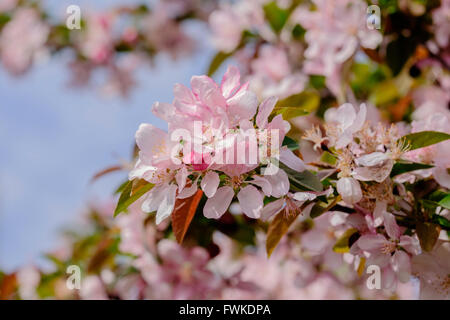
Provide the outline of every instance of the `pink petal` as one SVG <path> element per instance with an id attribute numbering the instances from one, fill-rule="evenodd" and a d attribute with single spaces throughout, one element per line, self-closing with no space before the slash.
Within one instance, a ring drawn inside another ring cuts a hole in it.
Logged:
<path id="1" fill-rule="evenodd" d="M 379 234 L 374 235 L 370 234 L 368 235 L 364 235 L 360 237 L 357 241 L 358 245 L 362 250 L 371 251 L 376 251 L 381 249 L 388 242 L 384 236 Z"/>
<path id="2" fill-rule="evenodd" d="M 228 106 L 228 110 L 227 112 L 229 116 L 231 121 L 238 123 L 242 120 L 249 120 L 255 115 L 258 104 L 257 96 L 252 92 L 242 90 L 237 93 L 231 98 L 227 100 Z"/>
<path id="3" fill-rule="evenodd" d="M 168 121 L 173 116 L 175 112 L 175 108 L 172 104 L 156 102 L 153 105 L 152 109 L 152 113 L 159 118 L 163 120 Z"/>
<path id="4" fill-rule="evenodd" d="M 394 272 L 396 273 L 399 280 L 404 283 L 408 282 L 410 280 L 411 268 L 410 258 L 407 253 L 403 251 L 397 250 L 392 257 L 392 267 Z"/>
<path id="5" fill-rule="evenodd" d="M 399 246 L 403 247 L 406 250 L 410 253 L 414 255 L 418 255 L 420 252 L 420 244 L 418 239 L 414 237 L 402 235 L 400 238 Z"/>
<path id="6" fill-rule="evenodd" d="M 207 197 L 210 198 L 215 194 L 219 185 L 220 181 L 219 175 L 216 172 L 212 171 L 208 171 L 204 177 L 201 182 L 201 187 Z"/>
<path id="7" fill-rule="evenodd" d="M 252 184 L 260 187 L 266 196 L 271 196 L 272 192 L 272 186 L 267 179 L 264 178 L 256 175 L 254 177 L 253 175 L 253 180 L 248 182 Z"/>
<path id="8" fill-rule="evenodd" d="M 261 219 L 264 221 L 266 221 L 276 214 L 282 210 L 285 204 L 285 203 L 284 199 L 281 199 L 271 202 L 265 206 L 264 207 L 261 212 Z"/>
<path id="9" fill-rule="evenodd" d="M 377 165 L 381 163 L 385 160 L 389 159 L 389 157 L 386 153 L 380 152 L 372 152 L 374 153 L 367 154 L 360 157 L 355 160 L 355 163 L 359 166 L 372 166 Z"/>
<path id="10" fill-rule="evenodd" d="M 272 175 L 267 175 L 265 176 L 266 180 L 270 183 L 272 187 L 271 196 L 278 198 L 279 198 L 285 195 L 289 192 L 290 185 L 288 176 L 284 170 L 280 169 L 279 169 L 276 174 Z"/>
<path id="11" fill-rule="evenodd" d="M 385 201 L 381 201 L 377 200 L 376 202 L 376 206 L 373 213 L 374 223 L 376 227 L 380 226 L 383 222 L 384 218 L 384 212 L 386 212 L 387 208 L 387 204 Z"/>
<path id="12" fill-rule="evenodd" d="M 256 219 L 260 217 L 262 209 L 264 205 L 263 200 L 263 196 L 257 189 L 257 188 L 251 185 L 247 185 L 238 193 L 237 197 L 242 210 L 248 217 Z"/>
<path id="13" fill-rule="evenodd" d="M 258 113 L 256 117 L 256 123 L 259 129 L 260 127 L 261 129 L 266 127 L 268 123 L 268 118 L 272 112 L 276 104 L 278 99 L 275 97 L 269 97 L 262 102 L 259 107 Z"/>
<path id="14" fill-rule="evenodd" d="M 176 100 L 189 104 L 195 103 L 195 98 L 190 89 L 185 86 L 181 84 L 175 84 L 174 87 L 173 92 L 174 90 L 174 96 Z"/>
<path id="15" fill-rule="evenodd" d="M 289 149 L 285 146 L 280 149 L 280 161 L 284 164 L 290 168 L 299 172 L 301 172 L 305 170 L 305 166 L 303 161 L 298 157 Z"/>
<path id="16" fill-rule="evenodd" d="M 213 197 L 208 199 L 205 205 L 203 212 L 205 217 L 209 218 L 216 219 L 220 218 L 227 210 L 230 205 L 232 200 L 234 196 L 234 192 L 232 188 L 228 186 L 225 186 L 218 189 Z"/>
<path id="17" fill-rule="evenodd" d="M 175 177 L 178 187 L 179 192 L 181 192 L 184 188 L 185 187 L 188 174 L 188 172 L 185 166 L 183 166 L 177 173 Z"/>
<path id="18" fill-rule="evenodd" d="M 401 232 L 399 227 L 396 222 L 394 215 L 385 211 L 383 214 L 384 222 L 384 224 L 386 231 L 390 238 L 398 240 L 400 238 Z"/>
<path id="19" fill-rule="evenodd" d="M 342 178 L 340 178 L 337 183 L 337 189 L 338 193 L 342 196 L 343 201 L 349 204 L 353 204 L 358 202 L 360 201 L 362 197 L 362 193 L 360 185 L 358 181 L 352 178 L 346 177 Z"/>
<path id="20" fill-rule="evenodd" d="M 442 167 L 436 167 L 432 169 L 433 175 L 436 181 L 442 186 L 446 188 L 450 189 L 450 174 L 448 173 L 446 168 Z"/>
<path id="21" fill-rule="evenodd" d="M 188 198 L 192 196 L 197 192 L 198 188 L 197 184 L 198 180 L 198 177 L 192 184 L 191 186 L 186 188 L 186 187 L 179 193 L 178 197 L 179 199 L 183 199 Z"/>
<path id="22" fill-rule="evenodd" d="M 175 203 L 176 196 L 176 192 L 178 187 L 174 184 L 172 184 L 172 186 L 171 184 L 165 193 L 164 192 L 164 197 L 162 201 L 159 205 L 156 215 L 156 224 L 158 225 L 164 220 L 170 216 L 173 211 Z"/>
<path id="23" fill-rule="evenodd" d="M 224 107 L 226 106 L 226 101 L 219 89 L 212 79 L 206 76 L 193 76 L 191 79 L 191 83 L 192 91 L 208 108 L 212 109 L 217 106 Z"/>
<path id="24" fill-rule="evenodd" d="M 144 124 L 146 123 L 140 125 L 135 135 L 136 142 L 140 150 L 146 154 L 151 156 L 155 147 L 159 144 L 165 139 L 167 138 L 167 133 L 160 129 L 150 124 Z"/>
<path id="25" fill-rule="evenodd" d="M 221 86 L 222 93 L 225 98 L 227 99 L 239 88 L 240 82 L 240 72 L 238 68 L 234 66 L 229 66 L 227 70 L 222 79 Z"/>

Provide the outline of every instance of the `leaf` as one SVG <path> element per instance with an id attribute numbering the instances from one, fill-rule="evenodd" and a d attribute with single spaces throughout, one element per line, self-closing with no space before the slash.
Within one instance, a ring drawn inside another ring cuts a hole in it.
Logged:
<path id="1" fill-rule="evenodd" d="M 393 177 L 400 174 L 417 170 L 424 169 L 432 168 L 434 166 L 432 165 L 419 163 L 409 162 L 398 162 L 396 163 L 395 163 L 391 172 L 390 177 Z"/>
<path id="2" fill-rule="evenodd" d="M 15 291 L 18 286 L 18 282 L 17 277 L 15 273 L 7 275 L 9 274 L 3 276 L 0 282 L 0 300 L 6 300 L 11 299 Z"/>
<path id="3" fill-rule="evenodd" d="M 409 58 L 414 52 L 416 46 L 414 42 L 413 37 L 408 37 L 400 36 L 395 40 L 390 42 L 386 49 L 386 58 L 388 66 L 390 67 L 394 76 L 400 73 L 403 67 L 406 63 Z"/>
<path id="4" fill-rule="evenodd" d="M 139 180 L 137 181 L 129 181 L 123 190 L 119 198 L 118 203 L 114 212 L 114 217 L 123 212 L 133 203 L 150 190 L 151 190 L 154 185 L 144 180 Z"/>
<path id="5" fill-rule="evenodd" d="M 302 211 L 298 210 L 287 215 L 284 210 L 279 212 L 271 222 L 268 228 L 267 234 L 266 245 L 266 250 L 269 257 L 272 253 L 281 239 L 287 232 L 292 223 L 293 223 L 301 212 Z"/>
<path id="6" fill-rule="evenodd" d="M 444 217 L 440 215 L 434 214 L 432 218 L 432 222 L 440 226 L 441 228 L 446 230 L 450 230 L 450 221 Z"/>
<path id="7" fill-rule="evenodd" d="M 218 52 L 213 58 L 209 66 L 207 73 L 208 76 L 212 76 L 219 68 L 225 60 L 229 58 L 232 54 L 232 52 L 227 53 L 225 52 Z"/>
<path id="8" fill-rule="evenodd" d="M 375 86 L 369 98 L 369 100 L 373 103 L 378 106 L 383 105 L 394 100 L 395 99 L 399 96 L 399 91 L 397 87 L 397 86 L 393 80 L 387 80 Z"/>
<path id="9" fill-rule="evenodd" d="M 450 139 L 450 135 L 446 133 L 442 132 L 434 131 L 422 131 L 406 135 L 399 139 L 399 142 L 402 142 L 404 140 L 410 144 L 410 150 L 414 150 L 428 146 Z"/>
<path id="10" fill-rule="evenodd" d="M 319 216 L 328 211 L 332 208 L 340 201 L 341 201 L 341 197 L 340 195 L 335 198 L 327 203 L 325 202 L 319 201 L 315 204 L 311 210 L 310 215 L 311 218 L 313 219 Z"/>
<path id="11" fill-rule="evenodd" d="M 289 12 L 279 7 L 275 1 L 270 2 L 263 6 L 263 8 L 265 15 L 265 16 L 273 30 L 277 33 L 281 31 L 285 24 L 289 16 Z"/>
<path id="12" fill-rule="evenodd" d="M 354 228 L 350 228 L 339 238 L 333 247 L 333 251 L 337 252 L 338 253 L 345 253 L 350 251 L 350 237 L 354 235 L 354 234 L 358 232 L 358 230 Z"/>
<path id="13" fill-rule="evenodd" d="M 323 191 L 323 186 L 321 182 L 318 177 L 306 169 L 302 172 L 296 172 L 295 170 L 282 168 L 288 175 L 290 181 L 294 184 L 293 187 L 299 189 L 299 191 L 304 191 L 303 188 L 314 191 L 318 192 Z"/>
<path id="14" fill-rule="evenodd" d="M 438 202 L 438 204 L 442 207 L 447 208 L 445 209 L 450 209 L 450 194 L 447 194 L 443 199 Z"/>
<path id="15" fill-rule="evenodd" d="M 123 168 L 122 166 L 118 165 L 116 166 L 112 166 L 104 169 L 94 175 L 91 179 L 91 183 L 93 182 L 99 178 L 109 173 L 122 170 Z"/>
<path id="16" fill-rule="evenodd" d="M 337 160 L 337 158 L 333 155 L 327 151 L 324 151 L 321 156 L 320 161 L 331 165 L 335 165 Z"/>
<path id="17" fill-rule="evenodd" d="M 301 93 L 293 95 L 277 102 L 271 115 L 276 115 L 281 114 L 284 120 L 288 120 L 297 117 L 306 115 L 318 108 L 320 102 L 320 98 L 318 94 L 314 92 L 306 91 Z"/>
<path id="18" fill-rule="evenodd" d="M 182 243 L 188 229 L 195 214 L 203 194 L 202 190 L 198 190 L 195 195 L 189 198 L 185 199 L 177 199 L 175 203 L 175 208 L 171 216 L 172 222 L 172 228 L 177 241 L 180 245 Z"/>
<path id="19" fill-rule="evenodd" d="M 435 244 L 438 239 L 440 232 L 440 228 L 434 224 L 429 222 L 422 222 L 417 224 L 416 229 L 417 234 L 419 238 L 420 245 L 423 250 L 428 252 L 432 250 Z"/>
<path id="20" fill-rule="evenodd" d="M 287 136 L 286 135 L 283 141 L 282 146 L 287 146 L 290 150 L 294 151 L 299 149 L 299 144 L 293 139 Z"/>

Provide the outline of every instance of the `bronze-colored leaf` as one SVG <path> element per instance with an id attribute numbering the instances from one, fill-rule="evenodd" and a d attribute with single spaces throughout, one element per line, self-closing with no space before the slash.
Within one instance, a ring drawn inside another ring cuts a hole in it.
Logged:
<path id="1" fill-rule="evenodd" d="M 440 227 L 432 223 L 428 222 L 424 222 L 422 223 L 418 223 L 416 227 L 417 235 L 418 235 L 421 247 L 423 250 L 428 252 L 432 250 L 433 249 L 435 244 L 438 239 L 440 232 Z"/>
<path id="2" fill-rule="evenodd" d="M 108 167 L 100 171 L 94 175 L 91 179 L 91 183 L 103 176 L 112 172 L 119 171 L 123 169 L 123 167 L 119 165 L 114 166 Z"/>
<path id="3" fill-rule="evenodd" d="M 301 212 L 300 207 L 299 209 L 286 215 L 286 213 L 284 210 L 277 214 L 268 227 L 266 243 L 266 250 L 269 257 L 278 244 L 281 239 L 287 232 L 292 223 L 293 223 Z"/>
<path id="4" fill-rule="evenodd" d="M 175 208 L 171 216 L 172 218 L 172 228 L 178 243 L 182 243 L 187 231 L 194 216 L 203 194 L 202 190 L 199 189 L 196 194 L 189 198 L 185 199 L 177 199 L 175 203 Z"/>

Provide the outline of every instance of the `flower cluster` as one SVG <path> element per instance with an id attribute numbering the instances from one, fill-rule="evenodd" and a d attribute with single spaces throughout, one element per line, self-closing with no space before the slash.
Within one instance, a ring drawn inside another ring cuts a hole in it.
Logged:
<path id="1" fill-rule="evenodd" d="M 205 217 L 218 219 L 225 213 L 236 194 L 243 212 L 250 218 L 260 218 L 263 206 L 264 195 L 279 198 L 285 196 L 289 190 L 289 180 L 284 170 L 278 168 L 274 162 L 281 161 L 294 170 L 302 171 L 304 167 L 302 160 L 297 157 L 286 146 L 281 147 L 285 136 L 290 128 L 289 123 L 283 120 L 282 115 L 276 115 L 269 121 L 276 103 L 276 98 L 268 98 L 258 105 L 257 96 L 248 89 L 248 83 L 241 84 L 239 69 L 230 66 L 225 74 L 219 86 L 208 76 L 194 76 L 191 80 L 191 89 L 179 84 L 175 86 L 173 104 L 155 102 L 152 110 L 155 115 L 168 122 L 169 133 L 148 124 L 142 124 L 136 134 L 136 142 L 139 149 L 139 159 L 129 176 L 130 180 L 143 179 L 154 185 L 141 206 L 145 212 L 157 211 L 156 220 L 158 224 L 170 215 L 174 209 L 176 198 L 181 199 L 192 197 L 197 191 L 199 185 L 208 199 L 203 210 Z"/>

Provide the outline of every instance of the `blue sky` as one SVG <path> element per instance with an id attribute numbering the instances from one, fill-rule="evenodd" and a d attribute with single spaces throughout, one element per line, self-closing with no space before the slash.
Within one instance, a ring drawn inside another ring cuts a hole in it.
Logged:
<path id="1" fill-rule="evenodd" d="M 100 170 L 117 162 L 121 158 L 128 159 L 133 145 L 134 134 L 140 123 L 148 122 L 164 128 L 164 124 L 151 114 L 150 109 L 154 101 L 172 102 L 172 86 L 177 82 L 188 85 L 191 75 L 204 74 L 213 51 L 203 45 L 193 57 L 175 62 L 161 56 L 153 69 L 143 68 L 138 75 L 139 85 L 128 100 L 104 98 L 93 89 L 75 89 L 66 87 L 69 74 L 64 57 L 58 57 L 35 67 L 22 78 L 13 78 L 0 68 L 0 268 L 10 271 L 26 263 L 36 262 L 45 251 L 57 247 L 60 229 L 76 222 L 86 204 L 97 199 L 106 199 L 126 175 L 116 173 L 89 184 L 91 177 Z M 53 12 L 63 12 L 68 4 L 80 4 L 82 11 L 87 1 L 56 1 L 46 1 Z M 96 1 L 96 6 L 115 3 L 119 1 Z M 193 26 L 193 31 L 199 31 L 199 26 Z M 137 1 L 120 1 L 120 3 L 131 3 Z"/>

